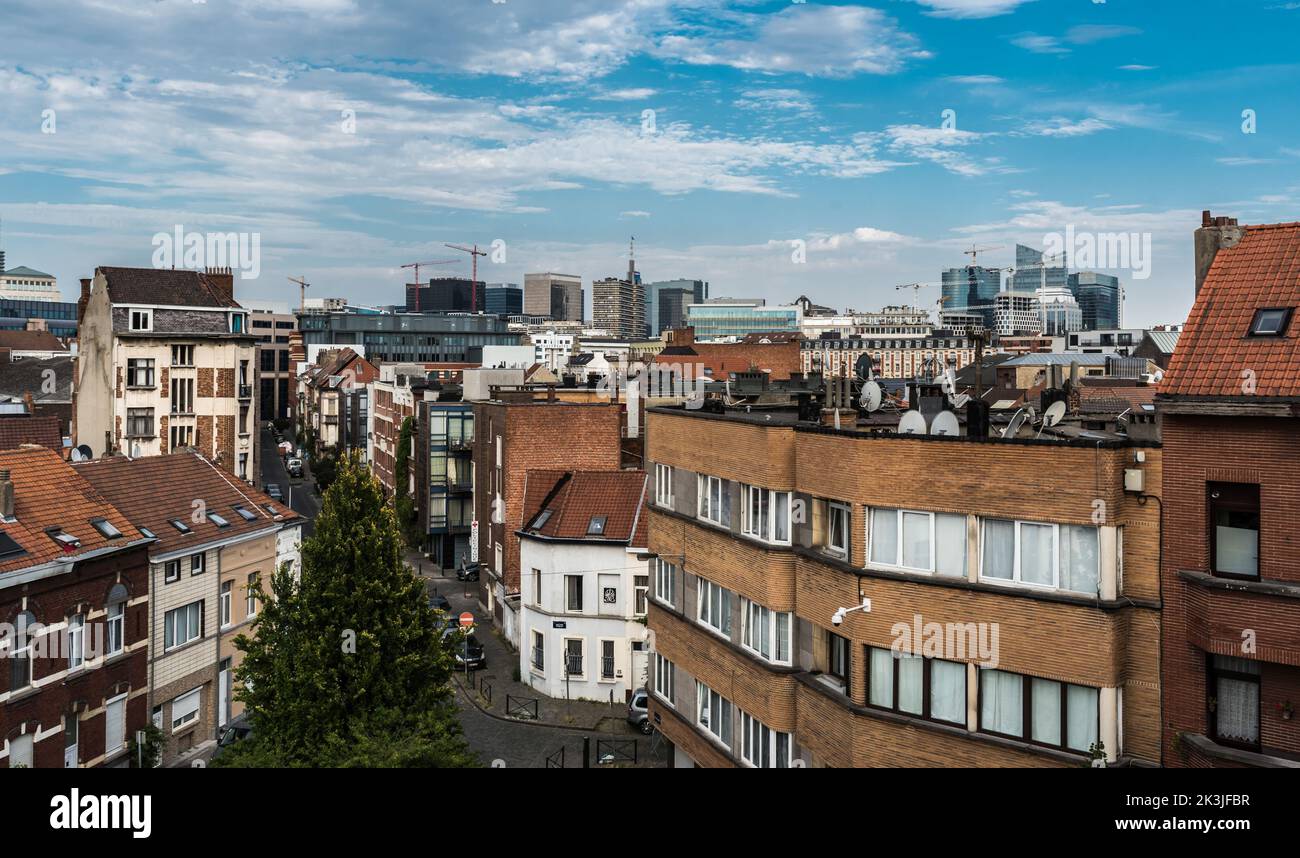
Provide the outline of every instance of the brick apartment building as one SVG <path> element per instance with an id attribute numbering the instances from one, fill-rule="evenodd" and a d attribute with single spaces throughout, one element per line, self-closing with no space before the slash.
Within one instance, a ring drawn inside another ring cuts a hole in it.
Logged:
<path id="1" fill-rule="evenodd" d="M 1300 767 L 1300 722 L 1293 714 L 1300 701 L 1300 565 L 1296 561 L 1296 523 L 1300 518 L 1300 476 L 1295 467 L 1300 441 L 1300 318 L 1295 311 L 1300 290 L 1300 223 L 1240 226 L 1231 218 L 1211 218 L 1207 211 L 1196 235 L 1197 296 L 1156 401 L 1163 418 L 1165 533 L 1162 570 L 1165 608 L 1162 677 L 1165 708 L 1164 761 L 1168 767 Z"/>
<path id="2" fill-rule="evenodd" d="M 607 403 L 580 404 L 545 400 L 535 401 L 532 391 L 498 391 L 492 400 L 474 402 L 474 511 L 477 524 L 478 558 L 483 565 L 478 599 L 516 647 L 519 641 L 519 604 L 520 580 L 518 531 L 523 527 L 525 486 L 529 470 L 616 470 L 620 468 L 621 422 L 619 406 Z"/>
<path id="3" fill-rule="evenodd" d="M 674 765 L 783 767 L 956 766 L 1065 767 L 1087 765 L 1098 742 L 1109 765 L 1156 765 L 1160 762 L 1158 503 L 1125 488 L 1126 471 L 1152 495 L 1160 491 L 1161 449 L 1125 440 L 978 440 L 960 436 L 905 436 L 799 422 L 793 410 L 715 413 L 658 407 L 649 413 L 647 459 L 655 494 L 649 513 L 649 546 L 656 559 L 648 623 L 653 634 L 651 720 L 674 747 Z"/>
<path id="4" fill-rule="evenodd" d="M 655 359 L 660 364 L 683 364 L 683 374 L 692 378 L 697 366 L 704 375 L 714 379 L 725 380 L 733 373 L 755 371 L 767 372 L 772 379 L 788 379 L 792 373 L 801 372 L 801 335 L 797 333 L 775 332 L 768 334 L 751 334 L 734 343 L 696 342 L 692 327 L 667 330 L 663 335 L 667 344 Z"/>
<path id="5" fill-rule="evenodd" d="M 56 453 L 43 447 L 0 451 L 0 623 L 8 624 L 0 639 L 0 767 L 83 767 L 127 765 L 128 740 L 148 722 L 148 553 L 152 538 L 138 529 Z"/>

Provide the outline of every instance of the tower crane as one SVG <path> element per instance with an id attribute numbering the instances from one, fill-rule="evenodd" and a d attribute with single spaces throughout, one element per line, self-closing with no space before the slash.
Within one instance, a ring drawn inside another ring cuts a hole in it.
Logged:
<path id="1" fill-rule="evenodd" d="M 305 311 L 305 290 L 311 285 L 303 278 L 288 277 L 287 279 L 291 282 L 297 283 L 300 288 L 300 313 Z"/>
<path id="2" fill-rule="evenodd" d="M 419 313 L 419 291 L 420 287 L 419 270 L 420 266 L 429 266 L 447 264 L 451 264 L 457 261 L 456 259 L 438 260 L 417 262 L 401 265 L 400 268 L 405 269 L 410 268 L 414 268 L 415 290 L 415 302 L 414 311 Z"/>
<path id="3" fill-rule="evenodd" d="M 472 261 L 471 294 L 471 312 L 477 312 L 477 290 L 478 286 L 477 275 L 477 258 L 480 256 L 487 256 L 486 251 L 480 251 L 476 243 L 471 247 L 457 244 L 445 243 L 446 247 L 470 254 Z"/>

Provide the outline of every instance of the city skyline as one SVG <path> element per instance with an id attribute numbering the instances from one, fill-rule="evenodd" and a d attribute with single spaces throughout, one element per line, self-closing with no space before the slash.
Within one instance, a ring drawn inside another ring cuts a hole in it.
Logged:
<path id="1" fill-rule="evenodd" d="M 1251 223 L 1294 220 L 1300 193 L 1297 121 L 1284 93 L 1300 74 L 1290 37 L 1300 22 L 1294 3 L 1247 5 L 1214 24 L 1216 52 L 1187 49 L 1207 27 L 1193 4 L 935 0 L 857 4 L 676 2 L 462 3 L 435 18 L 416 3 L 269 3 L 79 3 L 74 15 L 19 1 L 0 76 L 7 95 L 0 125 L 0 205 L 8 262 L 54 273 L 66 295 L 98 265 L 150 266 L 160 232 L 237 233 L 260 237 L 260 277 L 235 280 L 240 298 L 297 301 L 289 276 L 306 276 L 314 294 L 373 304 L 401 304 L 406 263 L 448 256 L 446 241 L 502 250 L 480 260 L 480 280 L 522 283 L 527 271 L 571 271 L 590 283 L 626 271 L 628 236 L 637 235 L 637 266 L 645 282 L 685 278 L 709 281 L 713 295 L 752 294 L 776 305 L 804 293 L 835 307 L 873 308 L 900 302 L 899 283 L 935 282 L 918 300 L 933 308 L 940 270 L 965 264 L 969 246 L 995 246 L 977 261 L 996 268 L 1012 265 L 1015 243 L 1044 247 L 1053 233 L 1149 235 L 1149 279 L 1102 265 L 1071 265 L 1117 275 L 1124 285 L 1126 325 L 1179 323 L 1194 299 L 1191 237 L 1204 208 Z M 437 272 L 468 276 L 468 257 Z M 295 38 L 310 25 L 310 48 Z"/>

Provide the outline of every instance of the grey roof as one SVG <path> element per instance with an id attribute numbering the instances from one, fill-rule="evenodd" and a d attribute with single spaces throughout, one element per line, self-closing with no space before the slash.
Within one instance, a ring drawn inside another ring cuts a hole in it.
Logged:
<path id="1" fill-rule="evenodd" d="M 1157 349 L 1162 353 L 1167 354 L 1172 354 L 1176 347 L 1181 332 L 1177 331 L 1148 331 L 1148 335 Z"/>
<path id="2" fill-rule="evenodd" d="M 6 269 L 1 273 L 6 277 L 11 276 L 33 277 L 42 278 L 54 279 L 53 275 L 32 269 L 25 266 L 20 266 L 16 268 Z"/>
<path id="3" fill-rule="evenodd" d="M 72 391 L 73 359 L 71 355 L 62 355 L 56 357 L 41 359 L 28 358 L 0 365 L 0 396 L 11 396 L 21 399 L 24 393 L 30 392 L 37 403 L 72 402 Z M 54 372 L 52 390 L 48 389 L 46 371 Z"/>
<path id="4" fill-rule="evenodd" d="M 241 307 L 233 298 L 225 299 L 207 274 L 193 270 L 177 269 L 154 269 L 101 266 L 95 270 L 105 276 L 110 302 L 117 304 L 165 305 L 175 306 L 221 308 Z"/>
<path id="5" fill-rule="evenodd" d="M 1077 363 L 1082 366 L 1105 366 L 1108 355 L 1089 353 L 1063 352 L 1065 353 L 1031 353 L 1019 356 L 1005 362 L 1002 366 L 1010 367 L 1019 366 L 1046 366 L 1057 365 L 1068 366 L 1072 363 Z"/>

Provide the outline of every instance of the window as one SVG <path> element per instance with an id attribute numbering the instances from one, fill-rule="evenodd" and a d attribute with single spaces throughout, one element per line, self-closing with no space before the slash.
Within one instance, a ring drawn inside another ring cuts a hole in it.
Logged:
<path id="1" fill-rule="evenodd" d="M 605 680 L 611 680 L 615 678 L 615 642 L 612 640 L 601 640 L 601 678 Z"/>
<path id="2" fill-rule="evenodd" d="M 181 646 L 202 637 L 202 618 L 203 602 L 200 600 L 165 613 L 164 646 L 165 650 Z"/>
<path id="3" fill-rule="evenodd" d="M 658 557 L 656 564 L 655 598 L 669 606 L 675 605 L 675 589 L 677 566 Z"/>
<path id="4" fill-rule="evenodd" d="M 655 468 L 656 480 L 656 500 L 659 505 L 667 507 L 673 507 L 673 470 L 671 465 L 663 464 L 656 464 Z"/>
<path id="5" fill-rule="evenodd" d="M 772 611 L 743 597 L 741 601 L 742 645 L 769 661 L 780 663 L 790 663 L 790 645 L 789 636 L 791 625 L 789 613 Z"/>
<path id="6" fill-rule="evenodd" d="M 532 631 L 532 650 L 531 663 L 533 668 L 538 671 L 544 671 L 545 659 L 544 661 L 545 643 L 545 639 L 542 632 Z"/>
<path id="7" fill-rule="evenodd" d="M 194 410 L 194 398 L 195 380 L 191 378 L 172 378 L 170 382 L 171 403 L 170 410 L 172 414 L 191 414 Z"/>
<path id="8" fill-rule="evenodd" d="M 173 425 L 169 427 L 170 439 L 170 449 L 174 451 L 183 448 L 193 446 L 194 440 L 194 427 L 190 426 Z"/>
<path id="9" fill-rule="evenodd" d="M 9 741 L 9 769 L 20 767 L 32 768 L 34 763 L 34 734 L 28 733 L 13 737 Z"/>
<path id="10" fill-rule="evenodd" d="M 828 656 L 828 666 L 827 673 L 838 680 L 842 685 L 844 695 L 851 695 L 851 670 L 850 641 L 832 632 L 827 632 Z"/>
<path id="11" fill-rule="evenodd" d="M 967 722 L 966 679 L 967 671 L 964 663 L 924 658 L 877 647 L 867 647 L 867 685 L 869 705 L 927 719 L 963 725 Z"/>
<path id="12" fill-rule="evenodd" d="M 68 670 L 78 670 L 85 662 L 85 615 L 77 614 L 69 617 L 67 634 L 68 654 Z"/>
<path id="13" fill-rule="evenodd" d="M 654 653 L 654 676 L 655 680 L 654 689 L 658 696 L 671 705 L 675 705 L 675 665 L 660 654 Z"/>
<path id="14" fill-rule="evenodd" d="M 152 327 L 152 311 L 143 309 L 131 309 L 129 312 L 129 323 L 131 331 L 150 331 Z"/>
<path id="15" fill-rule="evenodd" d="M 128 408 L 126 433 L 128 437 L 143 438 L 154 438 L 154 408 Z"/>
<path id="16" fill-rule="evenodd" d="M 967 561 L 966 517 L 962 515 L 891 509 L 873 509 L 870 516 L 871 528 L 869 535 L 871 546 L 870 555 L 872 563 L 910 570 L 955 577 L 965 577 L 967 573 Z"/>
<path id="17" fill-rule="evenodd" d="M 154 359 L 131 358 L 127 363 L 127 386 L 135 388 L 154 388 Z"/>
<path id="18" fill-rule="evenodd" d="M 717 524 L 723 524 L 722 500 L 723 496 L 722 481 L 717 477 L 699 475 L 697 480 L 698 488 L 698 507 L 697 512 L 698 518 Z"/>
<path id="19" fill-rule="evenodd" d="M 1024 676 L 993 669 L 980 669 L 979 726 L 981 731 L 1021 738 L 1037 744 L 1087 753 L 1098 740 L 1099 718 L 1099 689 Z"/>
<path id="20" fill-rule="evenodd" d="M 172 703 L 171 728 L 174 732 L 192 722 L 197 720 L 200 706 L 200 699 L 201 689 L 196 689 L 174 699 Z"/>
<path id="21" fill-rule="evenodd" d="M 581 612 L 583 608 L 583 577 L 579 575 L 564 575 L 566 599 L 566 610 L 574 612 Z"/>
<path id="22" fill-rule="evenodd" d="M 215 512 L 208 512 L 207 515 L 208 520 L 214 524 L 219 528 L 224 528 L 229 526 L 229 521 L 217 513 Z"/>
<path id="23" fill-rule="evenodd" d="M 259 581 L 259 574 L 255 572 L 249 575 L 248 579 L 246 595 L 246 615 L 250 618 L 255 616 L 257 612 L 257 601 L 255 589 Z"/>
<path id="24" fill-rule="evenodd" d="M 66 552 L 70 552 L 80 547 L 80 542 L 75 536 L 64 531 L 58 527 L 51 527 L 46 529 L 46 534 L 52 539 Z"/>
<path id="25" fill-rule="evenodd" d="M 104 518 L 94 518 L 89 521 L 95 529 L 103 536 L 108 539 L 114 539 L 119 538 L 123 535 L 118 528 Z"/>
<path id="26" fill-rule="evenodd" d="M 981 579 L 1019 583 L 1040 587 L 1055 588 L 1094 595 L 1099 591 L 1099 559 L 1098 530 L 1094 527 L 1046 524 L 1006 520 L 986 519 L 981 521 L 982 539 Z"/>
<path id="27" fill-rule="evenodd" d="M 789 492 L 774 491 L 752 486 L 742 486 L 742 533 L 770 543 L 783 544 L 790 544 L 790 526 L 791 496 Z"/>
<path id="28" fill-rule="evenodd" d="M 752 766 L 759 768 L 789 768 L 791 763 L 791 751 L 792 745 L 789 734 L 772 730 L 757 719 L 741 710 L 742 742 L 741 757 Z"/>
<path id="29" fill-rule="evenodd" d="M 1210 523 L 1211 527 L 1210 538 L 1214 576 L 1247 579 L 1259 579 L 1260 492 L 1258 484 L 1208 483 L 1207 489 Z"/>
<path id="30" fill-rule="evenodd" d="M 827 519 L 824 546 L 828 552 L 847 560 L 850 553 L 850 531 L 851 513 L 849 505 L 831 502 L 827 504 Z"/>
<path id="31" fill-rule="evenodd" d="M 1265 308 L 1256 310 L 1250 326 L 1250 336 L 1284 336 L 1288 326 L 1293 308 Z"/>
<path id="32" fill-rule="evenodd" d="M 164 562 L 164 579 L 165 583 L 170 583 L 179 579 L 180 575 L 180 560 L 172 560 Z"/>
<path id="33" fill-rule="evenodd" d="M 604 534 L 607 517 L 603 516 L 591 517 L 587 531 L 587 535 L 603 536 Z"/>
<path id="34" fill-rule="evenodd" d="M 12 648 L 12 653 L 8 659 L 11 663 L 11 694 L 31 685 L 33 680 L 33 659 L 31 648 L 37 629 L 35 615 L 29 612 L 21 612 L 14 621 L 14 634 Z"/>
<path id="35" fill-rule="evenodd" d="M 232 607 L 233 581 L 225 581 L 221 583 L 220 594 L 219 608 L 220 618 L 220 624 L 222 628 L 228 627 L 232 621 Z"/>
<path id="36" fill-rule="evenodd" d="M 173 367 L 190 367 L 194 366 L 194 345 L 171 345 L 171 363 Z"/>
<path id="37" fill-rule="evenodd" d="M 731 632 L 732 592 L 701 577 L 698 579 L 697 597 L 699 622 L 712 628 L 729 639 Z"/>
<path id="38" fill-rule="evenodd" d="M 110 602 L 107 608 L 107 655 L 111 656 L 124 652 L 124 626 L 126 601 L 124 600 Z"/>
<path id="39" fill-rule="evenodd" d="M 1211 736 L 1218 742 L 1247 749 L 1259 750 L 1260 744 L 1260 664 L 1245 658 L 1211 655 L 1208 658 L 1207 706 L 1209 714 Z"/>
<path id="40" fill-rule="evenodd" d="M 254 521 L 257 517 L 256 513 L 240 505 L 237 504 L 232 507 L 240 517 L 247 521 Z"/>
<path id="41" fill-rule="evenodd" d="M 647 614 L 647 598 L 649 587 L 649 575 L 638 575 L 634 577 L 634 616 L 643 616 Z"/>
<path id="42" fill-rule="evenodd" d="M 577 638 L 566 638 L 564 642 L 565 652 L 565 675 L 569 677 L 584 677 L 584 663 L 585 639 Z"/>
<path id="43" fill-rule="evenodd" d="M 124 694 L 106 702 L 105 707 L 105 755 L 111 755 L 122 749 L 126 743 L 125 728 L 125 710 L 128 697 Z"/>
<path id="44" fill-rule="evenodd" d="M 731 702 L 697 680 L 696 684 L 697 692 L 696 698 L 697 724 L 726 746 L 730 747 L 732 738 L 732 725 L 733 715 Z"/>
<path id="45" fill-rule="evenodd" d="M 172 519 L 169 523 L 181 533 L 186 534 L 190 533 L 191 529 L 180 519 Z"/>
<path id="46" fill-rule="evenodd" d="M 532 573 L 534 588 L 534 605 L 540 608 L 542 605 L 542 574 L 540 569 L 533 568 Z"/>
<path id="47" fill-rule="evenodd" d="M 201 553 L 197 553 L 190 556 L 190 568 L 192 576 L 201 575 L 205 570 L 205 554 Z"/>

